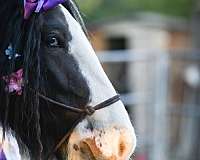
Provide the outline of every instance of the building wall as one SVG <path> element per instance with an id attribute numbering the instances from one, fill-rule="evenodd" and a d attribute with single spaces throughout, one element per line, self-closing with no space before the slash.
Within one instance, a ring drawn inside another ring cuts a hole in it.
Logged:
<path id="1" fill-rule="evenodd" d="M 179 31 L 167 30 L 166 28 L 154 27 L 143 26 L 143 25 L 131 22 L 125 22 L 123 23 L 115 23 L 103 26 L 102 27 L 91 30 L 91 41 L 93 45 L 94 48 L 98 51 L 104 50 L 108 49 L 107 38 L 114 37 L 123 37 L 127 38 L 128 42 L 128 46 L 127 49 L 158 49 L 156 50 L 163 49 L 174 49 L 187 48 L 191 48 L 192 44 L 191 43 L 191 33 L 187 31 Z"/>
<path id="2" fill-rule="evenodd" d="M 191 40 L 191 33 L 187 32 L 188 31 L 183 32 L 177 31 L 170 31 L 169 34 L 170 34 L 169 39 L 170 37 L 168 45 L 169 50 L 170 49 L 175 49 L 186 48 L 190 48 L 192 47 Z"/>

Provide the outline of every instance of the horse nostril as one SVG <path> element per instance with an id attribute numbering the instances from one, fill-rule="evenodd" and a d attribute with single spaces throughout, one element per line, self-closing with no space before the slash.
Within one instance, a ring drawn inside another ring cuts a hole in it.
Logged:
<path id="1" fill-rule="evenodd" d="M 73 147 L 75 151 L 79 151 L 79 146 L 76 144 L 74 144 Z"/>
<path id="2" fill-rule="evenodd" d="M 122 140 L 119 144 L 119 150 L 118 154 L 121 158 L 125 152 L 126 148 L 126 146 Z"/>

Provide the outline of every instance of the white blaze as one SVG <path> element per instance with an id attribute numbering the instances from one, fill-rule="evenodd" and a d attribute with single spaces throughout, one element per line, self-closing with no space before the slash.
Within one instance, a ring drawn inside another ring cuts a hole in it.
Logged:
<path id="1" fill-rule="evenodd" d="M 84 33 L 80 25 L 63 6 L 60 5 L 62 11 L 65 16 L 67 22 L 69 27 L 69 31 L 72 35 L 72 39 L 69 44 L 69 53 L 74 57 L 78 64 L 80 69 L 88 84 L 90 91 L 91 95 L 90 99 L 91 99 L 90 106 L 94 106 L 116 95 L 116 92 L 106 75 L 90 43 Z M 130 121 L 127 113 L 124 106 L 121 101 L 120 101 L 106 108 L 96 111 L 94 115 L 86 119 L 75 128 L 75 130 L 82 130 L 84 125 L 89 121 L 93 124 L 94 128 L 108 128 L 112 125 L 113 126 L 126 128 L 132 136 L 130 140 L 133 144 L 133 149 L 134 151 L 136 140 L 134 130 Z"/>

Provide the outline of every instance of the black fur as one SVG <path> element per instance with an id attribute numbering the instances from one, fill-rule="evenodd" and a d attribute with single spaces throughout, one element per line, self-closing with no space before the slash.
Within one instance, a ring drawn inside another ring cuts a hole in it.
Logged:
<path id="1" fill-rule="evenodd" d="M 70 112 L 64 111 L 57 106 L 51 104 L 40 98 L 39 97 L 38 93 L 41 93 L 57 101 L 76 107 L 84 107 L 88 103 L 90 94 L 88 86 L 84 78 L 80 72 L 78 64 L 73 57 L 68 52 L 68 42 L 73 38 L 68 29 L 68 25 L 58 7 L 55 8 L 44 13 L 34 14 L 27 20 L 23 20 L 23 2 L 19 0 L 8 0 L 6 1 L 0 0 L 0 15 L 1 19 L 0 28 L 0 108 L 0 120 L 5 132 L 9 127 L 14 131 L 19 142 L 24 143 L 29 149 L 31 157 L 35 160 L 40 159 L 44 159 L 44 156 L 51 151 L 52 147 L 68 132 L 80 115 Z M 23 68 L 24 72 L 24 82 L 23 95 L 19 96 L 5 92 L 5 83 L 2 79 L 2 77 L 11 73 L 19 69 L 19 68 Z M 81 24 L 82 28 L 85 29 L 84 25 L 76 5 L 70 0 L 63 4 L 77 21 Z M 21 53 L 23 57 L 13 60 L 8 60 L 4 53 L 9 44 L 12 44 L 13 48 L 17 53 Z M 59 46 L 55 47 L 50 46 L 49 43 L 51 36 L 56 37 L 59 42 Z M 24 150 L 21 145 L 21 150 Z"/>

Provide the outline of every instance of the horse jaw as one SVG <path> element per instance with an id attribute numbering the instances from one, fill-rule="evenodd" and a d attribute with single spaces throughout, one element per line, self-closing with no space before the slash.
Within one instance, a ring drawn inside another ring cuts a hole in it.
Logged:
<path id="1" fill-rule="evenodd" d="M 124 160 L 129 159 L 135 148 L 136 144 L 136 138 L 135 133 L 127 113 L 124 106 L 121 101 L 120 101 L 108 107 L 95 112 L 95 114 L 89 117 L 87 117 L 80 123 L 76 127 L 71 135 L 67 146 L 66 144 L 61 147 L 63 154 L 68 153 L 67 159 L 74 160 L 83 160 L 88 159 L 89 156 L 91 160 Z M 94 106 L 114 96 L 116 92 L 108 79 L 101 66 L 95 54 L 93 49 L 84 33 L 83 32 L 81 27 L 66 9 L 61 5 L 60 6 L 62 11 L 64 15 L 69 27 L 69 31 L 72 35 L 72 39 L 69 43 L 70 53 L 76 60 L 83 75 L 87 81 L 91 94 L 91 101 L 90 106 Z"/>

